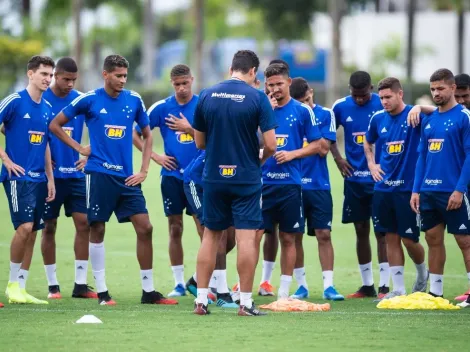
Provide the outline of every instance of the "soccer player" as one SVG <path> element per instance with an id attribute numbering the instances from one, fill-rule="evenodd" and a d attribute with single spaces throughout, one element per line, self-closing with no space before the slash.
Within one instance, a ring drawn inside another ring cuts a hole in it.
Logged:
<path id="1" fill-rule="evenodd" d="M 401 243 L 404 244 L 410 257 L 416 266 L 417 276 L 411 292 L 426 292 L 428 273 L 425 262 L 425 250 L 419 242 L 419 226 L 416 215 L 408 205 L 413 185 L 415 168 L 418 157 L 417 149 L 420 136 L 420 129 L 407 126 L 406 122 L 408 114 L 412 107 L 403 103 L 403 91 L 400 81 L 393 77 L 388 77 L 378 83 L 378 92 L 384 109 L 375 113 L 372 117 L 364 144 L 364 149 L 370 171 L 375 182 L 373 203 L 374 211 L 374 221 L 386 231 L 387 255 L 390 266 L 393 288 L 383 299 L 387 299 L 406 294 L 404 275 L 404 267 L 405 259 Z M 377 164 L 372 146 L 380 141 L 382 151 L 377 151 L 382 156 Z"/>
<path id="2" fill-rule="evenodd" d="M 171 297 L 183 296 L 186 294 L 184 274 L 182 239 L 183 229 L 183 212 L 186 208 L 186 215 L 193 215 L 198 231 L 202 236 L 202 228 L 185 196 L 183 178 L 184 170 L 195 156 L 197 151 L 191 131 L 178 131 L 176 126 L 166 124 L 167 120 L 184 123 L 190 126 L 192 122 L 198 98 L 192 91 L 193 78 L 189 66 L 179 64 L 173 67 L 170 73 L 171 82 L 175 91 L 174 95 L 153 104 L 148 111 L 150 122 L 150 130 L 158 126 L 164 142 L 164 156 L 152 152 L 152 159 L 161 166 L 161 189 L 164 212 L 168 219 L 169 233 L 169 253 L 172 270 L 175 282 L 174 290 L 167 295 Z M 137 127 L 134 136 L 134 145 L 142 151 L 142 142 L 139 136 L 140 131 Z"/>
<path id="3" fill-rule="evenodd" d="M 76 98 L 54 118 L 49 129 L 63 142 L 84 156 L 89 156 L 85 169 L 86 174 L 86 188 L 87 218 L 90 225 L 90 241 L 89 252 L 98 294 L 99 305 L 115 305 L 116 303 L 109 294 L 105 279 L 105 249 L 104 244 L 105 226 L 114 211 L 119 223 L 132 222 L 137 235 L 137 256 L 141 271 L 142 293 L 141 304 L 177 304 L 177 301 L 164 298 L 161 293 L 155 291 L 153 283 L 153 261 L 152 228 L 140 184 L 146 179 L 151 155 L 152 141 L 148 118 L 143 101 L 137 93 L 123 89 L 127 79 L 129 63 L 123 56 L 111 55 L 105 58 L 103 68 L 104 87 L 91 91 Z M 63 126 L 77 115 L 85 115 L 90 137 L 90 146 L 83 147 L 63 130 Z M 144 140 L 142 163 L 139 173 L 132 174 L 132 129 L 135 121 L 141 129 Z"/>
<path id="4" fill-rule="evenodd" d="M 284 64 L 272 64 L 265 70 L 266 86 L 277 102 L 277 106 L 274 110 L 278 126 L 276 129 L 277 151 L 273 158 L 269 158 L 262 167 L 263 179 L 263 228 L 268 232 L 273 231 L 273 225 L 278 223 L 281 249 L 281 279 L 277 298 L 288 298 L 290 285 L 296 260 L 296 238 L 304 232 L 304 221 L 302 199 L 301 172 L 301 158 L 307 157 L 320 152 L 320 144 L 321 134 L 315 120 L 315 115 L 310 107 L 291 98 L 289 90 L 292 80 L 289 76 L 289 70 Z M 303 148 L 304 136 L 309 144 Z"/>
<path id="5" fill-rule="evenodd" d="M 373 114 L 382 109 L 379 96 L 372 92 L 371 76 L 366 72 L 358 71 L 352 74 L 349 81 L 350 95 L 336 101 L 332 108 L 336 119 L 336 127 L 343 126 L 344 132 L 344 143 L 346 155 L 346 160 L 342 157 L 336 143 L 331 145 L 331 152 L 338 168 L 344 178 L 344 196 L 342 222 L 346 224 L 353 223 L 355 228 L 356 236 L 356 249 L 362 281 L 362 285 L 357 292 L 350 294 L 346 298 L 355 298 L 376 297 L 377 293 L 375 289 L 372 268 L 372 259 L 370 241 L 370 219 L 372 215 L 372 202 L 374 183 L 367 165 L 367 161 L 364 154 L 363 144 L 370 120 Z M 379 265 L 380 269 L 379 299 L 389 292 L 389 265 L 387 260 L 385 239 L 379 228 L 375 226 L 375 233 L 377 241 Z M 376 157 L 379 161 L 380 154 L 376 152 Z M 381 150 L 378 144 L 376 149 Z"/>
<path id="6" fill-rule="evenodd" d="M 439 108 L 430 115 L 424 118 L 421 123 L 421 140 L 419 146 L 420 153 L 416 168 L 413 192 L 410 202 L 412 208 L 421 218 L 421 230 L 425 232 L 429 250 L 430 294 L 436 296 L 443 296 L 443 273 L 446 256 L 444 241 L 444 234 L 446 227 L 448 232 L 453 234 L 462 252 L 467 269 L 470 273 L 470 205 L 466 194 L 468 185 L 470 181 L 470 112 L 457 103 L 454 95 L 456 87 L 454 76 L 449 69 L 439 69 L 430 76 L 430 88 L 433 100 Z"/>
<path id="7" fill-rule="evenodd" d="M 319 257 L 322 270 L 323 284 L 323 298 L 336 301 L 345 299 L 336 290 L 333 283 L 334 249 L 331 240 L 331 229 L 333 217 L 333 204 L 326 156 L 330 150 L 330 145 L 336 141 L 336 130 L 334 114 L 331 110 L 314 103 L 314 91 L 303 78 L 294 78 L 290 87 L 290 95 L 295 99 L 311 108 L 315 116 L 315 122 L 319 127 L 322 137 L 320 141 L 320 150 L 318 154 L 302 159 L 302 198 L 304 214 L 307 224 L 307 235 L 317 237 Z M 309 294 L 304 264 L 303 233 L 295 237 L 296 251 L 296 259 L 294 273 L 298 286 L 297 290 L 291 298 L 308 298 Z M 305 147 L 308 141 L 304 140 Z"/>
<path id="8" fill-rule="evenodd" d="M 454 95 L 457 102 L 458 103 L 462 105 L 468 109 L 470 109 L 470 76 L 467 74 L 459 74 L 455 76 L 455 81 L 456 87 Z"/>
<path id="9" fill-rule="evenodd" d="M 276 124 L 272 108 L 266 95 L 250 86 L 254 83 L 260 60 L 254 52 L 247 50 L 242 50 L 235 53 L 230 70 L 231 78 L 205 90 L 201 93 L 194 117 L 195 140 L 198 149 L 206 149 L 206 158 L 203 176 L 204 188 L 203 199 L 203 209 L 205 229 L 197 260 L 197 273 L 198 285 L 194 313 L 201 315 L 208 314 L 207 305 L 207 298 L 209 278 L 214 268 L 219 237 L 233 223 L 236 230 L 237 254 L 237 265 L 240 281 L 240 306 L 238 314 L 242 316 L 257 316 L 266 314 L 256 309 L 252 300 L 252 288 L 255 270 L 259 255 L 259 245 L 261 237 L 257 235 L 257 230 L 262 227 L 260 165 L 276 151 L 276 144 L 274 130 Z M 259 126 L 263 135 L 264 146 L 262 159 L 260 160 L 258 133 Z"/>
<path id="10" fill-rule="evenodd" d="M 87 159 L 79 159 L 79 154 L 51 134 L 50 141 L 51 156 L 54 164 L 54 175 L 56 191 L 56 199 L 47 205 L 44 214 L 45 227 L 42 232 L 42 238 L 41 247 L 49 289 L 48 299 L 61 299 L 60 288 L 56 273 L 56 249 L 55 236 L 57 228 L 57 220 L 63 205 L 66 217 L 72 217 L 75 227 L 74 249 L 75 253 L 75 282 L 72 297 L 77 298 L 97 298 L 97 294 L 87 286 L 87 281 L 89 234 L 89 227 L 86 216 L 86 197 L 85 174 L 81 171 Z M 52 85 L 47 89 L 43 96 L 52 106 L 52 118 L 81 94 L 73 89 L 78 75 L 78 68 L 74 60 L 68 56 L 57 61 Z M 64 131 L 80 144 L 84 125 L 84 116 L 80 114 L 63 126 Z"/>
<path id="11" fill-rule="evenodd" d="M 25 287 L 34 247 L 37 231 L 45 227 L 43 218 L 45 203 L 53 200 L 55 196 L 55 190 L 48 138 L 48 127 L 51 116 L 51 106 L 42 96 L 50 85 L 55 64 L 51 58 L 46 56 L 33 56 L 28 62 L 27 66 L 28 86 L 23 90 L 6 97 L 0 104 L 0 122 L 5 129 L 6 143 L 5 151 L 0 147 L 0 157 L 3 163 L 1 178 L 9 204 L 11 218 L 15 231 L 10 248 L 10 272 L 6 295 L 10 303 L 18 303 L 47 304 L 47 301 L 39 300 L 27 293 Z"/>

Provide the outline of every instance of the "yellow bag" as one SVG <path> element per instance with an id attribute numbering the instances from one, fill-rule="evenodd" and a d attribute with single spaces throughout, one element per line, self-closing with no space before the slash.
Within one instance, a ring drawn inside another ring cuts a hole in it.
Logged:
<path id="1" fill-rule="evenodd" d="M 385 299 L 378 303 L 377 308 L 382 309 L 396 309 L 419 310 L 457 310 L 461 308 L 454 305 L 449 302 L 449 300 L 438 297 L 435 297 L 429 294 L 421 292 L 417 292 L 406 296 L 406 295 L 399 296 L 389 299 Z"/>

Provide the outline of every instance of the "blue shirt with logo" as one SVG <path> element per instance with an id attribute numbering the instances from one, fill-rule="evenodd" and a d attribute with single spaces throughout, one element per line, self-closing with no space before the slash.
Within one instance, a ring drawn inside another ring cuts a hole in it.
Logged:
<path id="1" fill-rule="evenodd" d="M 0 124 L 5 125 L 5 140 L 6 146 L 5 151 L 12 162 L 24 168 L 25 175 L 16 176 L 13 172 L 9 178 L 7 170 L 3 164 L 0 178 L 2 182 L 6 180 L 25 180 L 35 182 L 42 182 L 46 181 L 45 168 L 45 154 L 49 135 L 49 131 L 48 127 L 51 119 L 51 106 L 43 97 L 39 103 L 33 101 L 26 89 L 10 95 L 1 101 L 0 106 Z"/>
<path id="2" fill-rule="evenodd" d="M 249 184 L 261 184 L 261 176 L 259 152 L 260 147 L 257 132 L 260 126 L 262 133 L 276 128 L 277 124 L 269 100 L 265 94 L 242 81 L 235 79 L 229 79 L 203 91 L 200 95 L 194 118 L 193 127 L 198 131 L 205 133 L 206 141 L 206 159 L 203 175 L 203 182 L 208 183 Z"/>
<path id="3" fill-rule="evenodd" d="M 369 128 L 366 137 L 367 141 L 372 144 L 379 142 L 382 146 L 381 157 L 379 163 L 385 174 L 382 181 L 375 183 L 374 189 L 379 191 L 388 192 L 396 191 L 403 192 L 412 192 L 416 165 L 419 155 L 417 151 L 420 139 L 420 127 L 413 128 L 407 125 L 407 116 L 413 106 L 407 105 L 403 111 L 396 115 L 391 115 L 384 110 L 375 113 L 371 119 Z"/>
<path id="4" fill-rule="evenodd" d="M 149 125 L 149 120 L 144 104 L 139 94 L 125 89 L 115 99 L 107 94 L 103 87 L 77 97 L 62 111 L 69 120 L 83 113 L 89 131 L 91 150 L 85 169 L 86 172 L 98 172 L 121 177 L 127 177 L 133 175 L 133 152 L 132 133 L 134 121 L 142 129 Z"/>
<path id="5" fill-rule="evenodd" d="M 329 190 L 331 189 L 327 164 L 327 158 L 318 155 L 314 155 L 309 157 L 302 159 L 302 188 L 305 190 Z M 315 116 L 315 121 L 320 130 L 322 138 L 334 143 L 336 140 L 336 130 L 335 119 L 333 111 L 316 104 L 312 110 Z M 308 145 L 308 141 L 304 137 L 304 147 Z"/>
<path id="6" fill-rule="evenodd" d="M 469 162 L 465 160 L 470 154 L 470 111 L 458 104 L 446 112 L 441 113 L 436 109 L 431 115 L 424 117 L 421 123 L 421 140 L 419 145 L 420 159 L 417 166 L 413 192 L 417 193 L 425 191 L 430 192 L 452 192 L 455 190 L 462 192 L 466 192 L 469 180 L 470 168 Z"/>
<path id="7" fill-rule="evenodd" d="M 274 111 L 278 125 L 276 129 L 277 151 L 291 151 L 303 148 L 304 136 L 308 143 L 321 138 L 321 133 L 315 121 L 315 117 L 314 113 L 310 107 L 291 98 L 289 102 L 285 105 L 274 109 Z M 294 159 L 286 163 L 278 164 L 274 156 L 266 161 L 262 168 L 263 184 L 294 184 L 301 185 L 302 173 L 302 159 Z"/>
<path id="8" fill-rule="evenodd" d="M 365 105 L 361 106 L 356 103 L 350 95 L 336 101 L 332 108 L 335 115 L 337 127 L 343 126 L 344 130 L 345 151 L 347 160 L 353 168 L 352 176 L 347 178 L 347 181 L 363 183 L 372 183 L 374 182 L 369 171 L 366 158 L 364 153 L 363 144 L 370 120 L 374 113 L 383 109 L 378 95 L 373 93 L 370 99 Z M 380 153 L 376 153 L 376 162 L 378 163 L 380 159 Z M 382 150 L 380 145 L 376 143 L 376 150 Z"/>
<path id="9" fill-rule="evenodd" d="M 175 157 L 178 168 L 170 171 L 164 168 L 161 169 L 161 175 L 173 176 L 183 180 L 183 174 L 188 165 L 195 157 L 197 150 L 193 137 L 189 134 L 170 129 L 166 124 L 165 118 L 169 118 L 170 113 L 180 119 L 180 112 L 185 116 L 191 125 L 194 118 L 194 114 L 198 100 L 198 96 L 194 95 L 188 103 L 180 105 L 177 101 L 174 95 L 163 100 L 156 102 L 148 109 L 148 113 L 150 121 L 150 128 L 159 127 L 164 143 L 164 151 L 167 156 Z M 136 131 L 141 132 L 137 126 Z"/>
<path id="10" fill-rule="evenodd" d="M 49 142 L 52 160 L 55 162 L 54 175 L 55 178 L 79 178 L 84 177 L 84 173 L 76 169 L 75 162 L 79 160 L 79 154 L 73 149 L 68 146 L 58 139 L 52 132 L 49 136 Z M 73 90 L 65 97 L 57 97 L 49 87 L 44 93 L 43 97 L 52 105 L 52 118 L 81 94 L 77 91 Z M 77 142 L 81 143 L 85 117 L 82 115 L 78 115 L 71 119 L 62 127 L 65 132 Z"/>

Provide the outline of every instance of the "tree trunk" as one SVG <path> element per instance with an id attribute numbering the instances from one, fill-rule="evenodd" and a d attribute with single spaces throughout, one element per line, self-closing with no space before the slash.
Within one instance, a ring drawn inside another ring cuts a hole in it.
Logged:
<path id="1" fill-rule="evenodd" d="M 195 46 L 194 50 L 195 54 L 195 73 L 196 83 L 195 88 L 198 93 L 204 86 L 203 67 L 202 68 L 203 56 L 204 32 L 204 12 L 205 0 L 194 0 L 195 30 L 195 41 L 194 39 Z"/>
<path id="2" fill-rule="evenodd" d="M 457 44 L 458 56 L 457 54 L 458 62 L 458 74 L 463 73 L 464 69 L 464 42 L 465 20 L 465 14 L 462 3 L 461 2 L 459 7 L 458 5 L 457 14 Z"/>
<path id="3" fill-rule="evenodd" d="M 82 64 L 82 46 L 81 23 L 81 11 L 83 7 L 83 0 L 73 0 L 72 5 L 72 11 L 74 26 L 75 44 L 73 50 L 73 55 L 79 69 L 83 77 L 84 71 Z M 83 85 L 79 74 L 79 76 L 76 82 L 76 89 L 82 91 L 83 89 Z"/>
<path id="4" fill-rule="evenodd" d="M 414 34 L 416 7 L 416 0 L 409 0 L 408 13 L 407 11 L 408 17 L 407 49 L 406 64 L 406 76 L 409 83 L 411 83 L 413 79 L 413 75 L 414 45 Z"/>
<path id="5" fill-rule="evenodd" d="M 153 6 L 154 0 L 145 0 L 143 8 L 143 25 L 142 29 L 143 37 L 141 50 L 142 52 L 142 56 L 143 82 L 145 87 L 149 87 L 152 83 L 154 78 L 154 73 L 155 69 L 154 65 L 156 52 L 155 51 L 156 44 L 155 27 L 155 15 L 153 12 Z"/>
<path id="6" fill-rule="evenodd" d="M 341 78 L 342 74 L 341 43 L 341 28 L 340 30 L 341 21 L 344 12 L 345 4 L 344 0 L 339 0 L 335 1 L 328 1 L 328 11 L 332 20 L 332 49 L 328 57 L 327 92 L 326 96 L 327 100 L 327 106 L 331 106 L 334 101 L 339 98 L 339 87 L 342 82 Z"/>

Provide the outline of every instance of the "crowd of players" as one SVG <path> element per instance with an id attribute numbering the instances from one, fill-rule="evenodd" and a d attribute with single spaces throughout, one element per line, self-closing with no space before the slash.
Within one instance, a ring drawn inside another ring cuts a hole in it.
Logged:
<path id="1" fill-rule="evenodd" d="M 288 64 L 274 59 L 265 70 L 264 90 L 258 89 L 261 83 L 256 77 L 260 62 L 255 53 L 244 49 L 234 55 L 230 72 L 231 78 L 196 95 L 192 91 L 193 78 L 189 66 L 179 64 L 171 69 L 170 78 L 176 94 L 153 104 L 147 111 L 138 93 L 124 89 L 129 65 L 126 59 L 118 55 L 107 56 L 103 66 L 104 87 L 83 94 L 73 89 L 79 70 L 72 58 L 62 58 L 56 63 L 46 56 L 34 56 L 27 64 L 29 83 L 26 89 L 6 97 L 0 104 L 0 119 L 7 146 L 0 150 L 3 166 L 1 175 L 15 231 L 10 250 L 10 273 L 6 294 L 10 303 L 48 304 L 25 291 L 37 231 L 42 230 L 41 247 L 49 290 L 48 299 L 61 299 L 61 292 L 56 273 L 55 233 L 62 205 L 75 224 L 75 282 L 72 298 L 97 298 L 100 305 L 115 305 L 106 285 L 104 236 L 106 223 L 114 212 L 119 222 L 132 222 L 137 236 L 137 256 L 140 267 L 143 304 L 177 304 L 175 297 L 185 296 L 189 292 L 196 296 L 194 314 L 209 315 L 208 304 L 237 309 L 240 316 L 265 315 L 254 306 L 251 292 L 263 234 L 263 270 L 258 295 L 275 296 L 271 281 L 279 244 L 281 274 L 278 298 L 288 298 L 293 275 L 298 286 L 292 298 L 304 299 L 310 297 L 304 267 L 303 234 L 316 237 L 323 280 L 323 299 L 344 300 L 333 284 L 334 251 L 331 240 L 333 204 L 326 156 L 330 151 L 344 180 L 343 223 L 354 223 L 357 241 L 356 250 L 362 282 L 361 288 L 345 298 L 376 297 L 380 300 L 405 294 L 403 245 L 416 267 L 416 279 L 411 292 L 425 292 L 430 281 L 429 294 L 443 296 L 443 273 L 445 260 L 444 231 L 453 234 L 462 252 L 470 285 L 470 205 L 466 195 L 470 180 L 470 110 L 470 77 L 465 74 L 455 76 L 447 69 L 436 70 L 430 78 L 430 88 L 435 106 L 411 106 L 404 103 L 402 86 L 397 78 L 388 77 L 379 82 L 376 95 L 369 73 L 362 71 L 352 73 L 349 82 L 350 96 L 337 100 L 331 110 L 315 103 L 313 90 L 303 78 L 290 78 Z M 161 166 L 161 194 L 169 231 L 169 253 L 175 286 L 166 298 L 154 288 L 153 280 L 152 228 L 140 184 L 146 179 L 151 160 Z M 193 217 L 201 242 L 195 272 L 186 283 L 182 242 L 184 212 Z M 226 256 L 237 245 L 239 282 L 229 291 L 226 273 Z M 373 278 L 370 233 L 371 217 L 376 237 L 380 275 L 377 293 Z M 152 130 L 159 127 L 164 145 L 164 155 L 152 152 Z M 133 145 L 143 153 L 140 171 L 134 174 L 132 167 Z M 344 130 L 345 159 L 338 148 L 336 130 L 341 125 Z M 96 284 L 96 293 L 87 283 L 88 258 Z M 419 243 L 420 231 L 424 231 L 429 250 L 427 268 L 424 247 Z M 80 145 L 85 122 L 89 130 L 90 146 Z M 463 307 L 470 306 L 470 290 L 457 298 Z"/>

